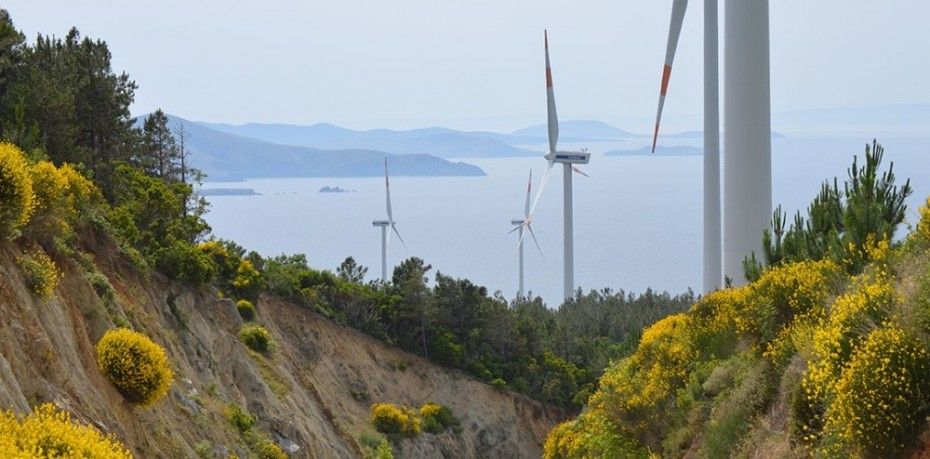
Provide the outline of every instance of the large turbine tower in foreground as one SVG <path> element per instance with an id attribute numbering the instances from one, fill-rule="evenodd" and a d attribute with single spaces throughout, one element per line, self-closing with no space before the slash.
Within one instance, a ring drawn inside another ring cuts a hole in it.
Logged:
<path id="1" fill-rule="evenodd" d="M 724 6 L 725 23 L 724 30 L 724 162 L 723 166 L 724 184 L 724 248 L 723 257 L 724 274 L 738 284 L 745 283 L 743 264 L 744 257 L 755 251 L 757 258 L 762 256 L 761 234 L 769 225 L 772 212 L 771 126 L 770 101 L 769 0 L 727 0 Z"/>
<path id="2" fill-rule="evenodd" d="M 547 99 L 548 131 L 549 152 L 544 156 L 549 163 L 526 221 L 525 226 L 529 225 L 534 214 L 535 209 L 548 181 L 555 163 L 563 163 L 563 188 L 564 208 L 563 212 L 564 236 L 564 248 L 563 252 L 564 262 L 563 280 L 564 284 L 564 299 L 573 298 L 575 292 L 574 275 L 573 220 L 572 174 L 576 172 L 586 176 L 574 164 L 587 164 L 590 160 L 590 153 L 583 151 L 557 151 L 557 145 L 559 130 L 554 96 L 552 75 L 550 63 L 547 32 L 544 33 Z"/>
<path id="3" fill-rule="evenodd" d="M 387 228 L 389 228 L 395 233 L 402 244 L 405 244 L 396 227 L 396 223 L 393 219 L 390 192 L 388 171 L 387 164 L 387 158 L 385 158 L 384 166 L 385 170 L 386 209 L 387 220 L 375 220 L 371 223 L 376 227 L 380 227 L 381 231 L 381 277 L 382 283 L 387 283 L 387 248 L 390 235 Z"/>
<path id="4" fill-rule="evenodd" d="M 771 134 L 769 78 L 768 0 L 727 1 L 725 7 L 725 74 L 724 197 L 724 223 L 721 249 L 719 106 L 718 11 L 717 0 L 704 0 L 704 227 L 704 291 L 711 291 L 722 285 L 724 275 L 738 284 L 744 283 L 743 258 L 753 253 L 761 257 L 761 234 L 768 225 L 771 210 Z M 654 151 L 672 67 L 687 6 L 687 0 L 674 0 L 659 99 L 653 144 Z"/>

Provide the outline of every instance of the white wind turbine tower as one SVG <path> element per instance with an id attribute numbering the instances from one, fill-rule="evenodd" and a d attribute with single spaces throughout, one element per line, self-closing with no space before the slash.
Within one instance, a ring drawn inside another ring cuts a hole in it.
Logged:
<path id="1" fill-rule="evenodd" d="M 395 233 L 402 244 L 406 247 L 405 242 L 396 228 L 396 222 L 393 220 L 392 211 L 387 163 L 387 157 L 384 161 L 385 169 L 386 210 L 387 216 L 387 220 L 375 220 L 372 222 L 373 226 L 381 228 L 381 277 L 382 283 L 386 283 L 387 279 L 387 247 L 389 238 L 388 227 Z"/>
<path id="2" fill-rule="evenodd" d="M 590 160 L 590 153 L 584 150 L 580 151 L 557 151 L 557 143 L 559 130 L 555 104 L 549 53 L 547 32 L 544 33 L 547 95 L 548 133 L 549 152 L 544 156 L 548 163 L 548 167 L 542 179 L 541 184 L 524 225 L 528 227 L 532 220 L 536 207 L 548 181 L 555 163 L 563 163 L 563 187 L 564 209 L 563 213 L 564 235 L 564 271 L 563 275 L 564 289 L 564 299 L 571 299 L 575 294 L 574 280 L 573 223 L 572 174 L 575 172 L 586 175 L 573 164 L 587 164 Z"/>
<path id="3" fill-rule="evenodd" d="M 704 285 L 704 291 L 710 291 L 720 287 L 725 276 L 738 285 L 744 282 L 742 259 L 752 253 L 761 254 L 761 234 L 768 226 L 771 213 L 771 136 L 769 46 L 769 0 L 729 0 L 725 1 L 724 72 L 724 183 L 722 249 L 721 242 L 719 108 L 718 10 L 717 0 L 704 0 Z M 687 6 L 687 0 L 674 0 L 654 134 L 653 151 L 655 147 L 671 70 Z"/>
<path id="4" fill-rule="evenodd" d="M 532 169 L 530 169 L 528 184 L 527 186 L 523 218 L 511 220 L 511 224 L 516 227 L 510 232 L 519 231 L 518 253 L 519 259 L 519 287 L 517 297 L 522 298 L 525 292 L 524 285 L 524 246 L 523 242 L 524 228 L 528 230 L 536 245 L 538 251 L 542 254 L 541 250 L 529 220 L 530 216 L 530 205 L 532 178 Z"/>

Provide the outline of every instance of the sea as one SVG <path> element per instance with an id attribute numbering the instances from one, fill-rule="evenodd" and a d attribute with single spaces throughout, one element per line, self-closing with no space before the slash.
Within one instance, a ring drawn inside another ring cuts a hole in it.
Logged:
<path id="1" fill-rule="evenodd" d="M 702 289 L 702 156 L 605 156 L 605 152 L 618 149 L 631 150 L 644 146 L 642 139 L 559 145 L 563 149 L 586 147 L 593 154 L 590 164 L 581 167 L 588 176 L 574 175 L 575 282 L 582 289 L 642 292 L 648 289 L 678 293 Z M 533 171 L 534 195 L 547 164 L 541 157 L 454 160 L 478 165 L 488 174 L 480 177 L 390 177 L 394 219 L 405 244 L 392 236 L 388 249 L 388 272 L 405 258 L 417 256 L 432 266 L 430 278 L 437 273 L 466 279 L 512 299 L 518 291 L 518 239 L 510 220 L 522 217 L 529 170 Z M 368 280 L 380 278 L 380 229 L 372 226 L 372 220 L 386 219 L 384 177 L 354 178 L 260 178 L 237 182 L 206 182 L 203 188 L 250 188 L 259 194 L 238 196 L 209 196 L 210 209 L 206 219 L 216 237 L 232 240 L 263 255 L 304 253 L 315 268 L 333 270 L 349 255 L 368 269 Z M 794 138 L 773 139 L 773 200 L 791 213 L 805 209 L 824 180 L 839 176 L 841 185 L 855 154 L 862 160 L 867 138 Z M 529 237 L 525 239 L 525 281 L 527 290 L 542 297 L 550 307 L 558 307 L 563 295 L 562 169 L 556 165 L 537 209 L 533 224 L 540 247 L 539 252 Z M 892 161 L 899 183 L 910 177 L 914 193 L 908 200 L 908 223 L 916 222 L 918 206 L 930 195 L 930 137 L 900 136 L 881 139 L 885 149 L 884 168 Z M 348 192 L 319 192 L 325 186 L 342 188 Z M 679 140 L 677 144 L 699 146 L 699 140 Z M 543 152 L 544 145 L 524 146 Z"/>

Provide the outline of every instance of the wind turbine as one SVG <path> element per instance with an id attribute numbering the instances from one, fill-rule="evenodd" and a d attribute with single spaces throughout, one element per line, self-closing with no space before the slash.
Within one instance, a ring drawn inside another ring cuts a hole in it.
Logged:
<path id="1" fill-rule="evenodd" d="M 387 163 L 387 158 L 384 159 L 385 172 L 386 208 L 387 220 L 375 220 L 372 222 L 373 226 L 381 228 L 381 277 L 382 283 L 387 283 L 387 247 L 390 236 L 388 232 L 389 227 L 394 233 L 406 248 L 406 245 L 396 227 L 396 223 L 393 219 L 391 202 L 388 170 Z"/>
<path id="2" fill-rule="evenodd" d="M 718 0 L 704 0 L 704 291 L 710 291 L 720 287 L 725 275 L 737 284 L 743 283 L 743 259 L 753 252 L 761 254 L 761 234 L 768 226 L 771 213 L 771 131 L 769 53 L 769 0 L 730 0 L 725 2 L 724 135 L 724 225 L 721 251 L 720 166 L 718 28 Z M 673 62 L 687 6 L 687 0 L 674 0 L 659 99 L 653 144 L 654 152 Z"/>
<path id="3" fill-rule="evenodd" d="M 510 223 L 516 227 L 510 232 L 519 231 L 518 254 L 519 252 L 519 287 L 517 297 L 522 298 L 525 292 L 524 287 L 524 247 L 523 243 L 524 227 L 528 230 L 540 254 L 543 254 L 530 224 L 530 206 L 532 178 L 532 168 L 529 173 L 529 178 L 526 193 L 523 219 L 513 219 Z"/>
<path id="4" fill-rule="evenodd" d="M 532 220 L 536 207 L 548 181 L 555 163 L 563 163 L 563 196 L 564 202 L 563 213 L 564 235 L 564 246 L 563 250 L 564 264 L 563 280 L 564 284 L 564 299 L 571 299 L 574 295 L 574 264 L 573 239 L 572 176 L 573 172 L 587 175 L 575 166 L 575 164 L 587 164 L 590 160 L 590 153 L 583 149 L 579 151 L 557 151 L 557 143 L 559 131 L 554 95 L 549 53 L 547 32 L 544 32 L 547 98 L 548 134 L 549 151 L 544 157 L 548 162 L 548 166 L 542 180 L 541 184 L 524 225 L 528 227 Z"/>

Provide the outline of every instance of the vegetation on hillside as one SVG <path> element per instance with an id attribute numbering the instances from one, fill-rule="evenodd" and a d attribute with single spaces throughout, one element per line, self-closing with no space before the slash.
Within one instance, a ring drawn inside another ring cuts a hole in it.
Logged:
<path id="1" fill-rule="evenodd" d="M 682 456 L 719 457 L 734 456 L 902 457 L 917 448 L 919 433 L 928 429 L 930 398 L 930 251 L 930 199 L 916 228 L 906 239 L 892 243 L 896 227 L 902 222 L 909 185 L 895 186 L 892 167 L 880 174 L 881 148 L 876 142 L 866 152 L 866 164 L 860 168 L 854 160 L 842 193 L 826 185 L 809 208 L 809 219 L 798 218 L 789 232 L 778 230 L 780 212 L 776 211 L 775 228 L 765 234 L 767 266 L 746 264 L 753 281 L 745 286 L 722 289 L 702 297 L 685 313 L 668 316 L 645 330 L 634 353 L 608 367 L 580 417 L 556 427 L 545 441 L 546 458 Z"/>

